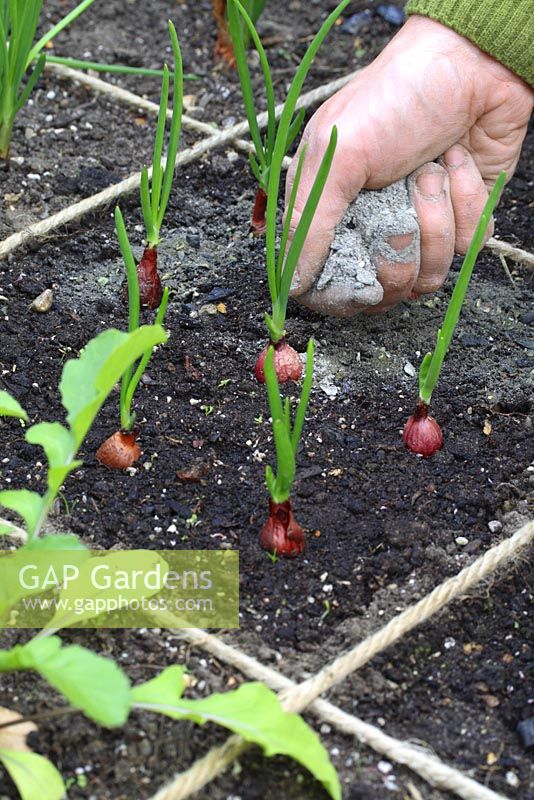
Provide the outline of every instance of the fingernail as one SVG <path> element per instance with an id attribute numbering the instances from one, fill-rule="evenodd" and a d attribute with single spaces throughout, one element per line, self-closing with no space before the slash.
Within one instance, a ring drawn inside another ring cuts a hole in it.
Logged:
<path id="1" fill-rule="evenodd" d="M 438 198 L 444 187 L 445 175 L 438 172 L 425 172 L 418 175 L 416 179 L 416 184 L 418 193 L 428 198 Z"/>
<path id="2" fill-rule="evenodd" d="M 457 168 L 463 165 L 466 161 L 467 157 L 467 153 L 463 147 L 456 145 L 449 149 L 443 156 L 443 162 L 449 167 L 453 168 Z"/>
<path id="3" fill-rule="evenodd" d="M 290 293 L 294 292 L 295 291 L 299 288 L 301 282 L 298 273 L 295 272 L 292 278 L 291 284 L 290 287 Z"/>

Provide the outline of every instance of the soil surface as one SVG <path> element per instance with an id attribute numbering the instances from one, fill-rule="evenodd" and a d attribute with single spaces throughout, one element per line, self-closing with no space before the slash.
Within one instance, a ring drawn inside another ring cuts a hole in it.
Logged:
<path id="1" fill-rule="evenodd" d="M 155 355 L 136 399 L 143 459 L 130 473 L 111 473 L 96 462 L 96 448 L 118 425 L 118 392 L 110 397 L 82 448 L 83 465 L 70 476 L 50 522 L 56 530 L 72 530 L 93 548 L 239 548 L 241 561 L 241 627 L 225 639 L 297 680 L 311 674 L 531 518 L 534 482 L 532 422 L 533 346 L 532 273 L 509 262 L 510 273 L 487 251 L 480 256 L 452 347 L 433 399 L 433 412 L 445 432 L 444 448 L 428 461 L 405 451 L 399 435 L 417 397 L 417 365 L 433 343 L 459 266 L 457 258 L 443 290 L 380 316 L 333 321 L 291 303 L 287 327 L 291 344 L 302 353 L 313 335 L 317 354 L 315 382 L 299 455 L 293 502 L 297 519 L 307 530 L 307 550 L 299 560 L 272 562 L 257 542 L 266 514 L 265 464 L 275 464 L 265 393 L 253 378 L 253 364 L 266 339 L 263 316 L 268 300 L 262 242 L 246 235 L 255 191 L 245 156 L 226 148 L 179 171 L 171 198 L 160 253 L 161 272 L 172 293 L 166 323 L 171 341 Z M 520 720 L 532 718 L 531 566 L 524 560 L 385 652 L 330 693 L 333 702 L 396 737 L 417 742 L 482 783 L 511 798 L 534 799 L 532 761 L 516 730 Z M 57 389 L 63 363 L 103 329 L 128 325 L 122 294 L 123 272 L 109 207 L 12 254 L 0 266 L 0 386 L 15 395 L 34 421 L 64 419 Z M 46 72 L 15 126 L 10 162 L 0 167 L 0 234 L 2 238 L 138 170 L 150 156 L 154 120 Z M 31 745 L 51 759 L 70 783 L 69 798 L 145 798 L 227 735 L 222 730 L 135 714 L 124 729 L 106 732 L 78 714 L 41 723 Z M 210 3 L 112 0 L 92 7 L 54 46 L 57 53 L 155 68 L 167 51 L 166 18 L 176 21 L 186 70 L 199 78 L 186 85 L 191 111 L 204 121 L 229 125 L 243 117 L 236 75 L 214 64 Z M 117 659 L 134 682 L 147 679 L 168 664 L 186 663 L 197 682 L 190 697 L 235 687 L 244 676 L 162 630 L 61 634 Z M 446 798 L 412 773 L 315 721 L 351 800 Z M 283 758 L 268 760 L 252 749 L 235 768 L 197 795 L 218 800 L 292 797 L 303 800 L 327 796 L 299 766 Z M 311 36 L 334 3 L 273 2 L 261 19 L 280 97 Z M 373 13 L 356 36 L 335 27 L 306 84 L 311 89 L 371 60 L 397 29 Z M 530 134 L 496 215 L 496 234 L 511 243 L 532 251 L 531 200 L 534 134 Z M 0 485 L 43 490 L 41 454 L 24 441 L 19 423 L 1 421 Z M 34 675 L 2 676 L 0 704 L 27 714 L 44 713 L 62 704 Z M 130 234 L 140 256 L 142 229 L 137 193 L 120 201 Z M 112 81 L 157 100 L 157 80 L 114 77 Z M 30 301 L 46 288 L 54 289 L 53 307 L 43 315 L 29 312 Z M 46 27 L 66 11 L 63 1 L 46 3 Z M 176 473 L 200 465 L 202 481 L 181 480 Z M 15 789 L 1 774 L 0 799 L 16 797 Z M 27 631 L 4 635 L 2 646 L 27 640 Z M 367 5 L 354 2 L 344 19 Z M 183 146 L 194 140 L 186 131 Z"/>

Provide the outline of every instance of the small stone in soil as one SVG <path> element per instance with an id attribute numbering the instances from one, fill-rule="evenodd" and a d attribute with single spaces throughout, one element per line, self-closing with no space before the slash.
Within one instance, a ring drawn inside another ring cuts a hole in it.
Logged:
<path id="1" fill-rule="evenodd" d="M 193 229 L 186 233 L 186 240 L 188 244 L 196 249 L 200 249 L 200 236 L 199 232 Z"/>
<path id="2" fill-rule="evenodd" d="M 534 717 L 531 717 L 518 723 L 517 729 L 522 745 L 527 749 L 534 747 Z"/>
<path id="3" fill-rule="evenodd" d="M 202 304 L 216 303 L 229 297 L 234 293 L 234 289 L 230 287 L 214 287 L 202 300 Z"/>
<path id="4" fill-rule="evenodd" d="M 529 325 L 534 325 L 534 310 L 533 312 L 529 312 L 522 315 L 519 318 L 522 323 Z"/>
<path id="5" fill-rule="evenodd" d="M 395 5 L 389 4 L 380 4 L 376 9 L 376 13 L 386 21 L 396 26 L 402 25 L 405 17 L 403 9 L 402 9 Z"/>
<path id="6" fill-rule="evenodd" d="M 462 334 L 459 338 L 460 344 L 465 347 L 481 347 L 489 345 L 489 340 L 484 337 L 472 334 Z"/>
<path id="7" fill-rule="evenodd" d="M 372 16 L 372 10 L 366 9 L 350 16 L 341 26 L 341 32 L 350 35 L 357 35 L 362 29 L 370 24 Z"/>
<path id="8" fill-rule="evenodd" d="M 53 302 L 53 293 L 51 289 L 46 289 L 39 295 L 33 300 L 30 306 L 30 310 L 39 313 L 44 313 L 48 311 L 51 307 Z"/>

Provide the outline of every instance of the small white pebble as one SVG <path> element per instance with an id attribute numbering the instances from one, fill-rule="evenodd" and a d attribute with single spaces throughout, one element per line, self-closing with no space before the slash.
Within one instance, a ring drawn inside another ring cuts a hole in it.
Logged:
<path id="1" fill-rule="evenodd" d="M 387 774 L 391 772 L 393 768 L 392 764 L 389 762 L 382 760 L 378 762 L 377 766 L 378 770 L 384 774 Z"/>
<path id="2" fill-rule="evenodd" d="M 492 520 L 488 522 L 488 528 L 492 533 L 496 533 L 501 531 L 502 529 L 502 523 L 498 520 Z"/>
<path id="3" fill-rule="evenodd" d="M 411 377 L 415 377 L 416 373 L 416 371 L 415 367 L 410 363 L 412 362 L 407 362 L 404 366 L 404 372 Z"/>
<path id="4" fill-rule="evenodd" d="M 469 541 L 466 537 L 462 536 L 458 536 L 455 540 L 456 544 L 460 546 L 466 546 L 469 542 Z"/>
<path id="5" fill-rule="evenodd" d="M 508 771 L 505 776 L 507 784 L 515 788 L 519 785 L 519 780 L 515 772 L 511 771 Z"/>

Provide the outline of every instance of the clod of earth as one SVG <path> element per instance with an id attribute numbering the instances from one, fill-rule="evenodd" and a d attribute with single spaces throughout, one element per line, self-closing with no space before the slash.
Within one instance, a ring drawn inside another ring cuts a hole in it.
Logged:
<path id="1" fill-rule="evenodd" d="M 267 194 L 262 188 L 258 188 L 256 194 L 251 223 L 251 231 L 253 235 L 258 237 L 264 235 L 266 230 L 266 218 Z"/>
<path id="2" fill-rule="evenodd" d="M 144 251 L 140 262 L 137 268 L 140 298 L 141 305 L 146 306 L 151 309 L 156 309 L 160 305 L 163 293 L 161 280 L 157 270 L 157 247 L 147 246 Z"/>
<path id="3" fill-rule="evenodd" d="M 274 366 L 277 378 L 279 383 L 284 383 L 290 380 L 298 382 L 302 375 L 303 367 L 298 353 L 283 338 L 276 343 L 272 343 L 274 348 Z M 264 364 L 269 345 L 261 353 L 256 361 L 255 370 L 255 376 L 259 383 L 264 384 L 265 380 Z"/>
<path id="4" fill-rule="evenodd" d="M 404 443 L 409 450 L 426 458 L 432 455 L 442 447 L 443 439 L 441 428 L 435 419 L 428 415 L 428 405 L 419 399 L 416 405 L 414 414 L 410 416 L 404 428 L 402 436 Z"/>
<path id="5" fill-rule="evenodd" d="M 137 435 L 137 431 L 120 431 L 116 432 L 107 439 L 103 443 L 96 452 L 96 458 L 104 465 L 114 469 L 125 469 L 133 465 L 141 456 L 142 452 L 136 441 Z"/>
<path id="6" fill-rule="evenodd" d="M 260 536 L 260 546 L 275 555 L 290 558 L 300 555 L 305 549 L 305 539 L 304 530 L 295 519 L 289 499 L 279 505 L 270 498 L 269 503 L 269 517 L 262 529 Z"/>

